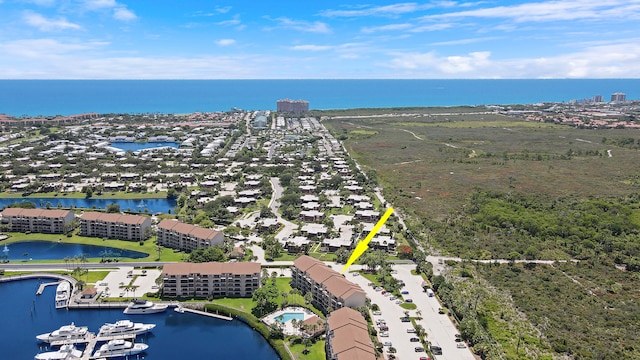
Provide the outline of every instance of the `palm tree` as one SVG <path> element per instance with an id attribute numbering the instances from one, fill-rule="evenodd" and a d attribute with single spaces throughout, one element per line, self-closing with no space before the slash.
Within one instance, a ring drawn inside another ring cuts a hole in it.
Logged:
<path id="1" fill-rule="evenodd" d="M 421 310 L 418 309 L 416 312 L 416 316 L 421 319 L 422 317 L 421 318 L 422 313 Z"/>

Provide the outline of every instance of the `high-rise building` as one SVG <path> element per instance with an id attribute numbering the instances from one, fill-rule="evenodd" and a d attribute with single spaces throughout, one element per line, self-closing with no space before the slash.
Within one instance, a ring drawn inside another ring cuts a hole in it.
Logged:
<path id="1" fill-rule="evenodd" d="M 151 233 L 146 230 L 151 228 L 151 219 L 140 215 L 124 215 L 116 213 L 85 212 L 80 219 L 80 235 L 85 236 L 127 240 L 143 240 L 149 237 Z"/>
<path id="2" fill-rule="evenodd" d="M 626 94 L 624 93 L 618 92 L 611 94 L 611 102 L 625 102 L 626 100 Z"/>
<path id="3" fill-rule="evenodd" d="M 282 100 L 277 100 L 277 112 L 282 113 L 300 114 L 305 113 L 309 111 L 309 102 L 305 100 L 295 100 L 286 99 Z"/>
<path id="4" fill-rule="evenodd" d="M 593 102 L 598 103 L 604 102 L 604 99 L 602 95 L 596 95 L 594 96 L 593 97 Z"/>
<path id="5" fill-rule="evenodd" d="M 245 262 L 228 263 L 212 262 L 204 263 L 173 263 L 165 264 L 163 268 L 163 294 L 168 297 L 196 297 L 200 298 L 217 297 L 251 297 L 254 291 L 260 287 L 260 264 Z"/>

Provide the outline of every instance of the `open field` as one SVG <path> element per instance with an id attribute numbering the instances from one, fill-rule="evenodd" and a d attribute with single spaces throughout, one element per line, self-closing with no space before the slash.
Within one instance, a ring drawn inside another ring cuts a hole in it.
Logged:
<path id="1" fill-rule="evenodd" d="M 640 331 L 635 305 L 639 295 L 633 284 L 638 281 L 640 242 L 639 153 L 635 147 L 621 144 L 638 143 L 640 135 L 631 129 L 592 130 L 512 118 L 503 115 L 441 108 L 437 109 L 408 109 L 403 116 L 399 110 L 382 109 L 377 112 L 324 113 L 326 125 L 365 170 L 374 171 L 383 187 L 385 197 L 404 215 L 417 241 L 432 252 L 475 259 L 581 259 L 581 263 L 551 266 L 479 266 L 476 271 L 460 270 L 450 266 L 445 274 L 447 285 L 439 295 L 453 311 L 466 319 L 462 332 L 480 354 L 510 359 L 541 358 L 638 358 L 637 335 Z"/>
<path id="2" fill-rule="evenodd" d="M 629 130 L 586 130 L 551 124 L 530 122 L 495 114 L 469 115 L 422 116 L 409 119 L 405 116 L 346 118 L 324 121 L 337 137 L 346 136 L 345 146 L 360 164 L 377 172 L 391 201 L 395 204 L 404 204 L 407 211 L 415 210 L 416 214 L 438 220 L 444 219 L 449 212 L 459 210 L 475 189 L 520 193 L 538 192 L 557 197 L 576 195 L 583 196 L 599 196 L 605 188 L 607 194 L 617 196 L 636 191 L 639 187 L 633 185 L 638 174 L 634 169 L 637 164 L 637 151 L 602 144 L 603 138 L 629 137 Z M 363 130 L 372 135 L 363 136 Z M 611 149 L 611 157 L 606 153 Z"/>

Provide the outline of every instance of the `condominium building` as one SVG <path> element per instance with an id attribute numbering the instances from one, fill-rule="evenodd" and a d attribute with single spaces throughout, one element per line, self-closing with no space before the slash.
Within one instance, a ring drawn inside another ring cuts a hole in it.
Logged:
<path id="1" fill-rule="evenodd" d="M 169 297 L 196 297 L 200 298 L 215 297 L 251 297 L 254 291 L 260 287 L 260 275 L 261 267 L 259 263 L 245 262 L 224 263 L 216 262 L 209 262 L 205 263 L 171 263 L 163 266 L 163 295 Z"/>
<path id="2" fill-rule="evenodd" d="M 75 219 L 75 215 L 72 211 L 55 209 L 34 209 L 12 208 L 7 208 L 2 211 L 2 223 L 10 225 L 10 231 L 21 232 L 46 233 L 62 234 L 69 230 L 73 220 Z"/>
<path id="3" fill-rule="evenodd" d="M 150 236 L 150 231 L 146 230 L 151 228 L 151 219 L 147 217 L 136 215 L 124 215 L 117 213 L 85 212 L 80 219 L 80 235 L 85 236 L 138 241 L 146 239 Z"/>
<path id="4" fill-rule="evenodd" d="M 349 281 L 342 275 L 327 266 L 322 262 L 312 257 L 304 255 L 296 259 L 292 268 L 292 275 L 291 286 L 300 290 L 302 294 L 311 293 L 313 298 L 312 303 L 317 307 L 326 311 L 330 308 L 337 309 L 344 307 L 356 307 L 365 306 L 366 299 L 366 295 L 360 286 Z"/>
<path id="5" fill-rule="evenodd" d="M 206 248 L 223 243 L 224 239 L 224 234 L 216 230 L 203 228 L 198 226 L 188 224 L 173 220 L 165 219 L 158 224 L 158 234 L 157 238 L 160 245 L 185 251 L 191 251 L 200 248 Z"/>
<path id="6" fill-rule="evenodd" d="M 282 100 L 277 100 L 277 112 L 282 113 L 300 114 L 305 113 L 309 111 L 309 102 L 305 100 L 295 100 L 286 99 Z"/>
<path id="7" fill-rule="evenodd" d="M 611 102 L 626 102 L 626 94 L 624 93 L 618 92 L 611 94 Z"/>
<path id="8" fill-rule="evenodd" d="M 330 313 L 327 320 L 326 349 L 327 359 L 332 360 L 349 360 L 353 359 L 364 360 L 376 360 L 375 349 L 368 332 L 367 322 L 363 316 L 358 311 L 348 308 L 342 308 Z"/>

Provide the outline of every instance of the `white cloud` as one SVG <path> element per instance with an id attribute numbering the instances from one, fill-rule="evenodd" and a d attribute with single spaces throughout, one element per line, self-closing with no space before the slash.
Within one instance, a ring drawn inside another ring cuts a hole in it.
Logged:
<path id="1" fill-rule="evenodd" d="M 575 52 L 546 57 L 528 58 L 492 59 L 489 51 L 457 55 L 441 56 L 434 52 L 420 53 L 396 53 L 387 66 L 402 72 L 402 77 L 429 78 L 636 78 L 640 77 L 640 43 L 635 39 L 628 39 L 627 41 L 589 47 Z"/>
<path id="2" fill-rule="evenodd" d="M 114 9 L 114 18 L 118 20 L 125 21 L 129 21 L 137 19 L 137 17 L 134 12 L 133 12 L 129 10 L 125 7 L 118 7 Z"/>
<path id="3" fill-rule="evenodd" d="M 454 45 L 462 45 L 481 42 L 489 41 L 499 39 L 499 37 L 483 37 L 479 38 L 473 38 L 461 39 L 449 41 L 434 42 L 429 44 L 429 45 L 433 46 Z"/>
<path id="4" fill-rule="evenodd" d="M 23 58 L 43 59 L 44 62 L 48 58 L 55 57 L 102 47 L 109 44 L 104 42 L 70 43 L 64 43 L 55 39 L 47 38 L 39 39 L 26 39 L 11 41 L 0 44 L 0 50 L 5 53 L 14 57 Z"/>
<path id="5" fill-rule="evenodd" d="M 492 7 L 466 11 L 454 12 L 427 16 L 422 19 L 463 18 L 469 17 L 476 18 L 497 18 L 510 19 L 516 22 L 524 22 L 531 21 L 535 22 L 577 20 L 596 19 L 613 19 L 617 18 L 628 19 L 640 17 L 640 0 L 611 0 L 607 1 L 591 0 L 553 0 L 548 1 L 518 4 L 518 5 Z"/>
<path id="6" fill-rule="evenodd" d="M 331 17 L 357 17 L 378 16 L 387 17 L 400 15 L 433 8 L 437 6 L 433 4 L 420 4 L 413 2 L 408 3 L 402 3 L 380 6 L 366 7 L 358 9 L 340 10 L 327 10 L 320 12 L 320 16 Z"/>
<path id="7" fill-rule="evenodd" d="M 312 22 L 306 21 L 294 20 L 284 17 L 280 17 L 272 20 L 277 22 L 279 27 L 287 28 L 292 29 L 299 31 L 317 33 L 330 33 L 331 31 L 326 23 L 322 22 Z"/>
<path id="8" fill-rule="evenodd" d="M 117 6 L 117 4 L 115 0 L 83 0 L 83 4 L 84 3 L 86 8 L 94 10 L 96 9 L 107 8 L 112 8 L 116 6 Z"/>
<path id="9" fill-rule="evenodd" d="M 291 50 L 302 51 L 325 51 L 330 50 L 334 48 L 333 46 L 319 45 L 314 45 L 308 44 L 310 45 L 301 45 L 293 46 L 290 48 Z"/>
<path id="10" fill-rule="evenodd" d="M 29 0 L 28 2 L 41 6 L 48 7 L 53 6 L 56 2 L 56 0 Z M 0 0 L 0 3 L 2 3 L 2 0 Z"/>
<path id="11" fill-rule="evenodd" d="M 232 45 L 236 43 L 236 40 L 232 39 L 220 39 L 215 42 L 215 43 L 220 46 L 227 46 Z"/>
<path id="12" fill-rule="evenodd" d="M 469 73 L 489 64 L 489 60 L 490 52 L 475 52 L 463 55 L 440 57 L 434 52 L 426 53 L 409 53 L 401 55 L 392 60 L 392 66 L 396 68 L 413 70 L 418 69 L 422 69 L 437 73 L 444 74 L 452 74 Z"/>
<path id="13" fill-rule="evenodd" d="M 368 34 L 378 32 L 391 31 L 406 30 L 412 28 L 414 25 L 407 23 L 400 23 L 396 24 L 392 24 L 379 26 L 363 27 L 361 31 Z"/>
<path id="14" fill-rule="evenodd" d="M 64 18 L 52 19 L 46 19 L 43 15 L 29 11 L 25 11 L 23 15 L 25 22 L 29 25 L 37 28 L 42 31 L 48 31 L 70 29 L 79 29 L 82 27 L 80 25 L 72 23 L 68 21 Z"/>

